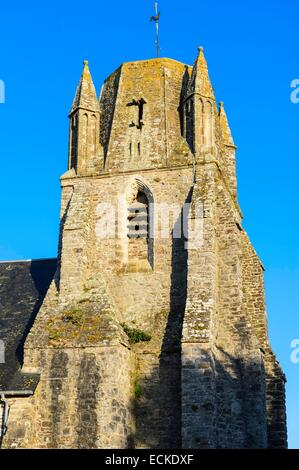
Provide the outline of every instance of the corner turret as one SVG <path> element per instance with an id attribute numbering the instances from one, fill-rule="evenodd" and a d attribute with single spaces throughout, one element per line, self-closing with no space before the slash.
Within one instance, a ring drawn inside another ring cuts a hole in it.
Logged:
<path id="1" fill-rule="evenodd" d="M 193 67 L 190 80 L 187 89 L 187 93 L 184 99 L 184 134 L 189 146 L 195 157 L 196 162 L 204 161 L 207 155 L 212 155 L 215 160 L 215 129 L 216 125 L 215 121 L 215 117 L 217 113 L 216 102 L 212 85 L 209 77 L 207 64 L 202 47 L 199 47 L 197 57 Z"/>
<path id="2" fill-rule="evenodd" d="M 93 165 L 99 163 L 99 154 L 100 150 L 99 139 L 100 113 L 100 108 L 92 78 L 90 72 L 87 59 L 85 60 L 82 74 L 76 90 L 75 97 L 69 114 L 70 124 L 69 153 L 69 165 L 68 169 L 74 169 L 77 175 L 89 173 L 92 169 Z"/>

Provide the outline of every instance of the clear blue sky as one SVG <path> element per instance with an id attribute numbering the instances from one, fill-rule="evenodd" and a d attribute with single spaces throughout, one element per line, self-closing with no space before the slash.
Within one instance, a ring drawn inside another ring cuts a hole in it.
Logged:
<path id="1" fill-rule="evenodd" d="M 238 151 L 239 200 L 245 217 L 244 224 L 267 270 L 265 275 L 271 342 L 287 375 L 289 446 L 299 448 L 299 413 L 298 409 L 299 365 L 290 363 L 291 341 L 299 336 L 299 265 L 298 236 L 299 104 L 290 103 L 291 81 L 299 77 L 298 32 L 299 0 L 213 0 L 191 0 L 184 2 L 160 0 L 161 55 L 193 64 L 199 45 L 203 45 L 218 100 L 224 100 Z M 0 259 L 11 259 L 51 257 L 56 255 L 60 198 L 59 177 L 67 168 L 68 126 L 67 116 L 81 71 L 83 59 L 88 58 L 98 92 L 105 77 L 123 61 L 145 59 L 154 56 L 154 27 L 148 20 L 153 11 L 153 0 L 105 1 L 52 0 L 51 2 L 31 1 L 2 2 L 0 9 L 1 20 L 0 37 L 0 77 L 6 84 L 6 104 L 0 104 L 1 210 Z"/>

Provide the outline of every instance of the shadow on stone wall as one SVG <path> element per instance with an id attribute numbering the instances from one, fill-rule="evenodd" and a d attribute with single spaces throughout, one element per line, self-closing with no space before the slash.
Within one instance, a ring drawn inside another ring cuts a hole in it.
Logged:
<path id="1" fill-rule="evenodd" d="M 132 404 L 136 420 L 136 434 L 130 437 L 131 444 L 139 447 L 164 448 L 179 448 L 181 444 L 181 345 L 183 322 L 187 296 L 187 270 L 188 252 L 185 248 L 185 237 L 173 238 L 173 233 L 178 233 L 179 227 L 183 236 L 183 210 L 175 223 L 172 235 L 172 264 L 170 298 L 170 308 L 167 318 L 158 366 L 153 367 L 150 377 L 145 377 L 140 383 L 143 395 Z M 191 188 L 185 202 L 190 203 L 193 189 Z M 148 361 L 155 360 L 149 356 Z"/>
<path id="2" fill-rule="evenodd" d="M 116 107 L 116 98 L 118 93 L 120 77 L 121 73 L 121 68 L 119 68 L 110 78 L 107 82 L 106 86 L 103 90 L 100 101 L 101 110 L 105 110 L 107 112 L 100 112 L 100 127 L 103 131 L 101 133 L 100 138 L 100 142 L 103 147 L 104 153 L 104 166 L 105 166 L 111 134 L 113 121 Z"/>
<path id="3" fill-rule="evenodd" d="M 268 419 L 268 434 L 269 438 L 267 447 L 276 449 L 287 448 L 287 420 L 285 404 L 286 395 L 285 394 L 285 385 L 286 379 L 279 366 L 275 361 L 274 363 L 272 373 L 266 375 L 267 391 Z"/>
<path id="4" fill-rule="evenodd" d="M 62 244 L 62 240 L 65 226 L 72 199 L 72 195 L 67 204 L 63 214 L 60 221 L 59 233 L 58 248 L 57 268 L 55 273 L 54 280 L 56 287 L 56 288 L 59 293 L 60 288 L 61 268 L 61 264 Z"/>
<path id="5" fill-rule="evenodd" d="M 187 442 L 192 443 L 191 448 L 234 448 L 238 449 L 273 448 L 286 448 L 284 386 L 279 371 L 275 371 L 272 375 L 266 372 L 265 363 L 267 356 L 254 344 L 246 326 L 241 322 L 235 324 L 240 336 L 238 354 L 233 355 L 223 348 L 214 346 L 212 370 L 203 369 L 195 357 L 183 370 L 192 377 L 191 389 L 195 392 L 188 395 L 190 402 L 184 404 L 182 411 L 181 348 L 182 332 L 187 295 L 188 263 L 188 251 L 184 249 L 185 238 L 173 239 L 172 252 L 172 265 L 170 307 L 158 365 L 152 368 L 152 372 L 141 381 L 142 393 L 133 400 L 132 406 L 136 421 L 136 431 L 128 437 L 128 447 L 167 448 L 179 448 L 183 447 L 182 430 L 186 424 L 193 438 Z M 210 381 L 212 394 L 204 393 L 206 380 Z M 266 410 L 266 393 L 270 400 L 269 417 Z M 203 421 L 209 423 L 205 430 L 201 425 Z M 185 201 L 190 202 L 192 190 Z M 199 396 L 199 390 L 204 392 Z M 180 223 L 180 218 L 175 225 Z"/>
<path id="6" fill-rule="evenodd" d="M 284 395 L 284 386 L 280 372 L 275 366 L 271 374 L 266 374 L 263 363 L 249 358 L 250 345 L 244 339 L 239 356 L 235 357 L 222 348 L 214 348 L 214 364 L 212 373 L 213 393 L 209 396 L 190 395 L 190 402 L 184 404 L 184 411 L 181 405 L 181 371 L 181 348 L 182 332 L 187 295 L 188 265 L 188 252 L 185 248 L 185 238 L 172 238 L 172 265 L 170 299 L 170 305 L 159 358 L 153 354 L 147 354 L 146 361 L 153 366 L 150 374 L 142 379 L 140 383 L 141 388 L 135 390 L 135 397 L 132 401 L 131 408 L 136 420 L 136 428 L 133 433 L 127 423 L 127 448 L 182 448 L 182 411 L 187 412 L 191 431 L 193 448 L 256 448 L 267 447 L 282 448 L 286 446 Z M 99 385 L 100 376 L 92 361 L 83 356 L 78 383 L 79 392 L 78 409 L 81 425 L 77 432 L 78 436 L 77 445 L 82 448 L 92 448 L 96 439 L 96 391 Z M 31 263 L 30 274 L 38 294 L 18 349 L 18 358 L 22 359 L 24 341 L 31 327 L 55 271 L 56 260 L 51 260 L 51 266 L 41 271 L 41 261 Z M 191 375 L 193 383 L 204 384 L 207 379 L 206 370 L 199 367 L 196 358 L 185 367 Z M 53 422 L 59 423 L 60 405 L 58 401 L 59 390 L 53 389 L 53 401 L 51 405 L 53 412 Z M 267 426 L 265 403 L 266 386 L 269 400 L 269 417 Z M 206 430 L 200 429 L 201 417 L 210 425 Z M 62 368 L 64 364 L 63 356 L 58 356 L 56 365 Z M 175 231 L 182 222 L 181 213 L 175 224 Z M 62 229 L 66 219 L 68 206 L 61 221 Z M 244 325 L 236 322 L 236 327 L 239 334 Z M 185 201 L 190 202 L 192 195 L 192 188 Z M 198 391 L 203 385 L 193 388 Z M 257 358 L 259 351 L 254 351 Z"/>
<path id="7" fill-rule="evenodd" d="M 153 373 L 142 382 L 143 392 L 142 396 L 136 398 L 132 404 L 136 419 L 136 432 L 129 435 L 128 440 L 128 448 L 189 448 L 248 449 L 271 448 L 286 448 L 286 443 L 284 405 L 284 401 L 274 401 L 270 410 L 270 429 L 267 425 L 267 419 L 265 397 L 266 382 L 270 380 L 277 387 L 277 379 L 270 379 L 269 375 L 265 376 L 263 365 L 256 362 L 233 356 L 220 348 L 214 352 L 213 392 L 209 394 L 203 394 L 201 398 L 195 393 L 184 406 L 185 416 L 182 423 L 181 394 L 181 373 L 180 354 L 175 350 L 167 349 L 161 354 L 159 367 L 153 369 Z M 192 364 L 188 364 L 187 368 L 192 375 L 194 390 L 196 390 L 196 381 L 205 387 L 206 370 L 197 368 L 196 359 Z M 181 430 L 186 423 L 192 437 L 187 445 L 182 445 Z M 202 421 L 207 424 L 203 430 Z M 283 413 L 282 417 L 277 413 Z"/>
<path id="8" fill-rule="evenodd" d="M 188 67 L 186 64 L 182 82 L 180 97 L 180 104 L 178 108 L 179 115 L 180 119 L 180 124 L 181 136 L 184 136 L 186 131 L 185 127 L 184 116 L 184 105 L 183 101 L 185 98 L 187 94 L 188 84 L 190 79 Z"/>
<path id="9" fill-rule="evenodd" d="M 265 394 L 265 374 L 263 362 L 259 355 L 259 350 L 255 360 L 250 359 L 246 356 L 249 350 L 244 349 L 242 353 L 236 357 L 226 351 L 221 347 L 216 348 L 215 369 L 215 443 L 217 448 L 245 448 L 249 449 L 256 448 L 267 448 L 267 424 Z"/>

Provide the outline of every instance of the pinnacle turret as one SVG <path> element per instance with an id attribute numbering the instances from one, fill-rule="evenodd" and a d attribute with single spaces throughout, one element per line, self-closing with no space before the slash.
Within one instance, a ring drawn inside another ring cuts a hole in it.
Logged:
<path id="1" fill-rule="evenodd" d="M 203 47 L 198 47 L 198 54 L 192 70 L 192 76 L 191 76 L 189 92 L 197 93 L 206 98 L 209 98 L 215 100 L 214 92 L 209 76 L 207 63 L 203 51 Z"/>
<path id="2" fill-rule="evenodd" d="M 87 59 L 85 60 L 83 69 L 81 77 L 77 87 L 74 100 L 71 109 L 70 114 L 72 114 L 76 109 L 80 108 L 95 112 L 95 111 L 99 111 L 99 102 L 98 102 L 95 88 L 89 68 Z"/>

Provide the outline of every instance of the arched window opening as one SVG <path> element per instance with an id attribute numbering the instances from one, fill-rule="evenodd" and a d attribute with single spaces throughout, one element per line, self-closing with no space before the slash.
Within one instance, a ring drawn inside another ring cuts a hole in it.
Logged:
<path id="1" fill-rule="evenodd" d="M 148 259 L 149 245 L 149 208 L 147 196 L 142 191 L 138 191 L 137 195 L 131 205 L 129 206 L 127 220 L 128 218 L 128 230 L 127 234 L 129 239 L 128 248 L 128 259 L 143 260 Z"/>
<path id="2" fill-rule="evenodd" d="M 154 200 L 152 192 L 146 184 L 139 178 L 132 178 L 120 192 L 120 197 L 126 194 L 124 199 L 125 205 L 121 203 L 121 216 L 117 225 L 118 235 L 118 241 L 116 245 L 116 262 L 117 270 L 120 274 L 135 273 L 149 273 L 153 271 L 154 267 L 154 230 L 155 226 L 154 213 Z"/>

